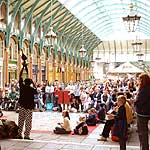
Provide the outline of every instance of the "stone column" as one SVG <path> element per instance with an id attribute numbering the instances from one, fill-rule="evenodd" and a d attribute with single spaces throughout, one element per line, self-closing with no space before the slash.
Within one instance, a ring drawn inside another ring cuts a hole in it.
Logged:
<path id="1" fill-rule="evenodd" d="M 46 80 L 49 81 L 49 58 L 47 58 L 46 61 Z"/>
<path id="2" fill-rule="evenodd" d="M 18 52 L 17 65 L 17 80 L 19 80 L 19 77 L 20 71 L 23 66 L 22 67 L 21 54 L 21 49 L 19 49 Z"/>
<path id="3" fill-rule="evenodd" d="M 9 82 L 9 75 L 8 70 L 9 58 L 8 57 L 9 47 L 6 47 L 4 54 L 4 84 Z"/>
<path id="4" fill-rule="evenodd" d="M 65 67 L 65 82 L 68 83 L 68 64 L 66 62 Z"/>
<path id="5" fill-rule="evenodd" d="M 62 82 L 62 69 L 63 67 L 62 62 L 60 62 L 60 82 Z"/>
<path id="6" fill-rule="evenodd" d="M 39 82 L 41 85 L 42 81 L 42 70 L 41 57 L 37 58 L 39 59 L 38 62 L 39 62 L 38 67 L 39 65 Z"/>
<path id="7" fill-rule="evenodd" d="M 86 68 L 85 66 L 84 69 L 84 80 L 86 80 L 86 74 L 87 76 Z"/>
<path id="8" fill-rule="evenodd" d="M 29 78 L 31 78 L 32 80 L 33 76 L 33 69 L 32 71 L 33 68 L 32 62 L 33 64 L 32 55 L 31 53 L 29 60 Z"/>
<path id="9" fill-rule="evenodd" d="M 53 59 L 53 81 L 57 80 L 56 79 L 56 60 Z"/>

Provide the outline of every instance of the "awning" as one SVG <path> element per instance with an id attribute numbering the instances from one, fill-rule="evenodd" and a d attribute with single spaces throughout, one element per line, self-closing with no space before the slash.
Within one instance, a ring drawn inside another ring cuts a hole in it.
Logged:
<path id="1" fill-rule="evenodd" d="M 113 70 L 108 71 L 108 73 L 120 73 L 118 74 L 125 73 L 140 73 L 144 72 L 144 71 L 140 69 L 128 62 L 127 62 L 123 64 L 118 67 L 113 69 Z"/>

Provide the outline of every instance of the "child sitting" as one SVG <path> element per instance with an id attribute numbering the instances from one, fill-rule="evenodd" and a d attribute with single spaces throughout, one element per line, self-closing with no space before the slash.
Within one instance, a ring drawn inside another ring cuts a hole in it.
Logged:
<path id="1" fill-rule="evenodd" d="M 84 116 L 80 116 L 79 118 L 79 122 L 77 122 L 77 125 L 74 130 L 74 134 L 83 135 L 89 134 L 88 133 L 88 129 L 87 125 L 85 121 L 86 117 Z"/>
<path id="2" fill-rule="evenodd" d="M 86 118 L 86 122 L 88 126 L 96 126 L 97 121 L 96 116 L 96 109 L 94 108 L 92 108 L 88 110 L 88 114 Z"/>

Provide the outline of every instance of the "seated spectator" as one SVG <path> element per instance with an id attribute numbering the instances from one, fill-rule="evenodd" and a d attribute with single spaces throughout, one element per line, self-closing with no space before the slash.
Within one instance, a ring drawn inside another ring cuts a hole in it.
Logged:
<path id="1" fill-rule="evenodd" d="M 86 112 L 91 108 L 91 102 L 92 104 L 91 98 L 88 91 L 87 93 L 86 91 L 87 97 L 85 99 L 83 107 L 83 111 Z"/>
<path id="2" fill-rule="evenodd" d="M 124 144 L 123 145 L 119 145 L 124 147 L 125 145 L 127 130 L 127 121 L 125 105 L 126 101 L 126 97 L 123 95 L 121 95 L 117 97 L 117 105 L 112 113 L 111 113 L 107 115 L 108 119 L 107 119 L 104 127 L 102 132 L 102 136 L 97 140 L 100 141 L 107 141 L 107 139 L 109 136 L 110 131 L 113 126 L 115 125 L 117 126 L 115 132 L 116 132 L 115 135 L 119 137 L 120 144 Z"/>
<path id="3" fill-rule="evenodd" d="M 56 127 L 55 128 L 54 133 L 57 134 L 70 134 L 71 132 L 70 118 L 69 113 L 67 110 L 63 110 L 62 114 L 63 118 L 63 123 L 58 122 L 60 123 L 57 124 L 60 126 Z"/>
<path id="4" fill-rule="evenodd" d="M 115 88 L 114 88 L 110 96 L 111 96 L 110 107 L 110 108 L 114 108 L 113 107 L 115 104 L 117 100 L 117 94 L 118 90 Z"/>
<path id="5" fill-rule="evenodd" d="M 125 94 L 127 98 L 127 99 L 131 99 L 133 95 L 132 94 L 128 89 L 126 89 Z"/>
<path id="6" fill-rule="evenodd" d="M 78 108 L 82 111 L 83 111 L 84 105 L 85 100 L 87 96 L 85 89 L 82 87 L 80 89 L 80 96 L 81 104 L 81 108 Z"/>
<path id="7" fill-rule="evenodd" d="M 92 101 L 91 107 L 95 107 L 97 110 L 97 104 L 98 106 L 101 102 L 101 94 L 102 94 L 99 88 L 97 87 L 94 88 L 93 98 L 91 99 Z"/>
<path id="8" fill-rule="evenodd" d="M 10 98 L 9 100 L 9 94 L 8 89 L 5 89 L 4 98 L 1 105 L 2 107 L 2 109 L 7 110 L 8 110 L 9 102 Z"/>
<path id="9" fill-rule="evenodd" d="M 78 105 L 74 94 L 72 92 L 70 96 L 71 98 L 70 99 L 70 103 L 69 107 L 68 107 L 70 112 L 77 112 L 78 108 Z"/>
<path id="10" fill-rule="evenodd" d="M 92 108 L 88 110 L 88 114 L 86 118 L 86 122 L 88 126 L 96 126 L 97 121 L 96 116 L 96 109 L 94 108 Z"/>
<path id="11" fill-rule="evenodd" d="M 38 108 L 40 111 L 44 111 L 43 106 L 44 108 L 44 105 L 42 93 L 40 88 L 37 88 L 37 91 L 38 93 L 34 95 L 34 102 L 37 103 Z"/>
<path id="12" fill-rule="evenodd" d="M 85 121 L 86 117 L 83 115 L 79 117 L 79 122 L 77 122 L 77 124 L 74 130 L 74 134 L 84 135 L 88 134 L 88 129 L 87 125 Z"/>
<path id="13" fill-rule="evenodd" d="M 104 104 L 100 104 L 100 106 L 98 110 L 97 109 L 97 114 L 99 121 L 99 122 L 104 123 L 105 121 L 106 112 L 105 105 Z"/>
<path id="14" fill-rule="evenodd" d="M 106 110 L 107 112 L 110 108 L 111 99 L 110 94 L 109 95 L 107 90 L 104 90 L 102 95 L 101 96 L 101 103 L 105 104 Z"/>
<path id="15" fill-rule="evenodd" d="M 8 104 L 8 110 L 16 110 L 18 108 L 18 104 L 19 94 L 16 90 L 14 86 L 13 87 L 12 85 L 11 90 L 8 97 L 9 99 L 7 106 Z"/>

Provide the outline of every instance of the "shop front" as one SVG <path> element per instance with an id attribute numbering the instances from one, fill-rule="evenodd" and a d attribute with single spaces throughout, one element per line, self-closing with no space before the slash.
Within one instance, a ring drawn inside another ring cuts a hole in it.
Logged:
<path id="1" fill-rule="evenodd" d="M 8 66 L 9 82 L 10 83 L 13 81 L 11 80 L 17 79 L 17 61 L 14 61 L 10 60 Z"/>

